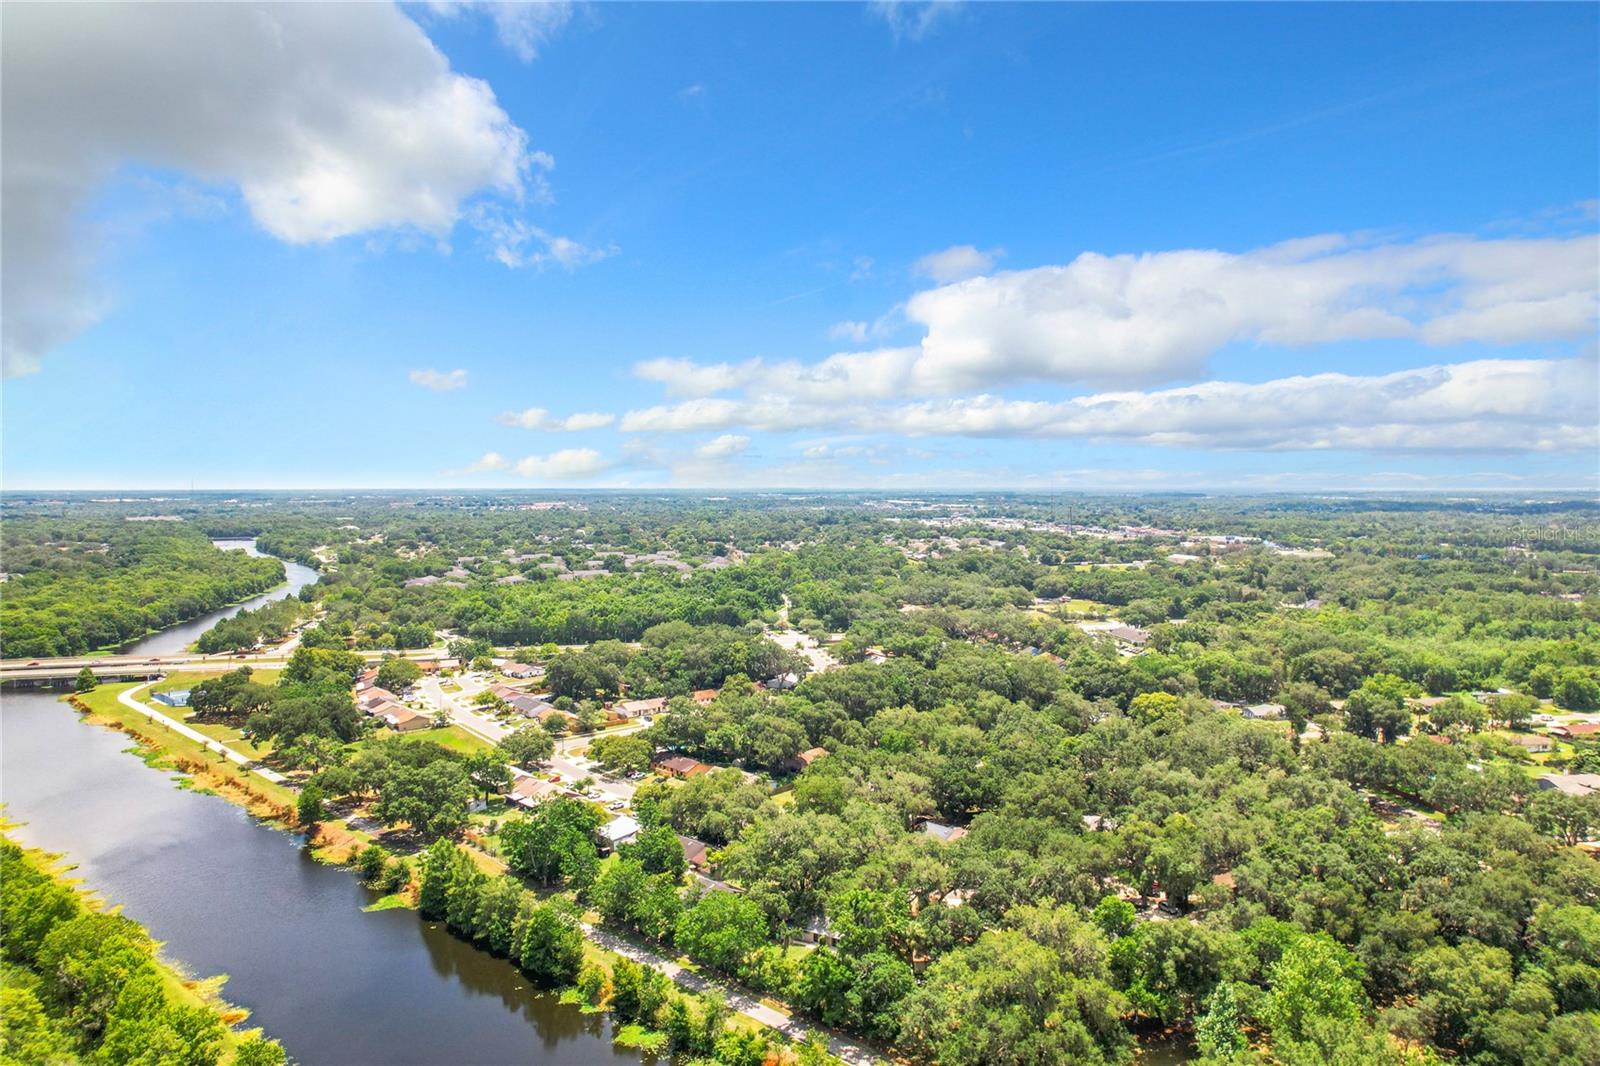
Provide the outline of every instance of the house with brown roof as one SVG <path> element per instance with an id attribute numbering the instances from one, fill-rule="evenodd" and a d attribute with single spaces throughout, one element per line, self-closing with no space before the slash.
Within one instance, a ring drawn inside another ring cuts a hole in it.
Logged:
<path id="1" fill-rule="evenodd" d="M 655 771 L 677 778 L 687 778 L 712 772 L 715 768 L 688 756 L 678 755 L 660 756 L 655 762 Z"/>
<path id="2" fill-rule="evenodd" d="M 802 752 L 785 762 L 786 768 L 794 772 L 801 772 L 817 760 L 830 754 L 826 748 L 820 747 L 815 747 Z"/>
<path id="3" fill-rule="evenodd" d="M 510 678 L 523 679 L 541 677 L 545 672 L 544 667 L 515 662 L 510 662 L 500 667 L 501 672 Z"/>
<path id="4" fill-rule="evenodd" d="M 1551 727 L 1550 732 L 1557 735 L 1568 737 L 1587 737 L 1600 735 L 1600 723 L 1592 722 L 1571 722 Z"/>
<path id="5" fill-rule="evenodd" d="M 525 775 L 518 778 L 506 794 L 507 801 L 531 809 L 547 799 L 560 794 L 564 790 L 561 785 L 530 775 Z"/>
<path id="6" fill-rule="evenodd" d="M 713 702 L 719 694 L 719 690 L 715 689 L 704 689 L 700 690 L 695 690 L 692 694 L 692 700 L 698 705 L 705 706 Z"/>
<path id="7" fill-rule="evenodd" d="M 1541 734 L 1516 734 L 1508 738 L 1510 742 L 1522 748 L 1529 753 L 1545 753 L 1553 750 L 1554 742 L 1551 737 Z"/>
<path id="8" fill-rule="evenodd" d="M 690 837 L 679 835 L 678 839 L 683 849 L 686 861 L 691 869 L 702 872 L 709 868 L 709 856 L 710 846 L 703 841 Z"/>
<path id="9" fill-rule="evenodd" d="M 431 728 L 432 722 L 429 717 L 405 707 L 397 705 L 392 705 L 374 714 L 377 719 L 398 732 L 412 732 Z"/>

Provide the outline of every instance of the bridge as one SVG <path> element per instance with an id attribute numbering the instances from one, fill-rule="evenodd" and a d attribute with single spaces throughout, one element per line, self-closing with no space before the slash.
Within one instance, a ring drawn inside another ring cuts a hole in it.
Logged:
<path id="1" fill-rule="evenodd" d="M 106 682 L 153 679 L 176 670 L 209 669 L 231 669 L 241 666 L 282 667 L 292 652 L 284 649 L 267 649 L 256 653 L 219 653 L 207 655 L 186 653 L 159 656 L 137 655 L 119 655 L 0 660 L 0 683 L 9 687 L 48 686 L 60 682 L 73 680 L 84 667 L 90 668 L 98 680 Z M 379 662 L 386 656 L 400 656 L 416 660 L 440 659 L 444 655 L 438 650 L 421 649 L 402 652 L 357 651 L 367 662 Z"/>

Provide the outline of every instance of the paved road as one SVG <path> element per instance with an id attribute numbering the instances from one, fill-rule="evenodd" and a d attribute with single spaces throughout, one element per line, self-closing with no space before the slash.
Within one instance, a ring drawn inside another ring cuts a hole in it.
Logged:
<path id="1" fill-rule="evenodd" d="M 253 760 L 177 720 L 173 719 L 142 702 L 133 698 L 134 694 L 148 687 L 148 684 L 136 686 L 119 694 L 118 701 L 127 707 L 170 729 L 179 734 L 200 743 L 207 748 L 225 756 L 229 760 L 257 774 L 272 783 L 281 784 L 286 780 L 283 775 L 264 767 L 252 766 Z"/>
<path id="2" fill-rule="evenodd" d="M 764 1025 L 778 1030 L 794 1041 L 804 1041 L 813 1030 L 827 1038 L 830 1053 L 853 1066 L 871 1066 L 881 1060 L 877 1054 L 837 1033 L 820 1027 L 808 1026 L 744 993 L 697 973 L 684 969 L 680 964 L 639 946 L 628 939 L 586 923 L 580 923 L 586 935 L 597 944 L 634 961 L 662 972 L 680 986 L 700 994 L 712 988 L 722 993 L 731 1009 Z"/>

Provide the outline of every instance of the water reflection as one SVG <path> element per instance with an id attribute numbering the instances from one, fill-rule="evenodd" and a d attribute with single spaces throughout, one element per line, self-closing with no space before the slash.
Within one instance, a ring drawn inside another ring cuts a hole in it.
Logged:
<path id="1" fill-rule="evenodd" d="M 613 1047 L 606 1015 L 586 1015 L 532 989 L 516 970 L 406 910 L 360 911 L 374 896 L 348 873 L 313 861 L 289 834 L 263 827 L 227 801 L 174 788 L 169 778 L 125 753 L 127 736 L 81 723 L 70 707 L 43 693 L 6 693 L 0 703 L 0 797 L 23 842 L 65 854 L 88 884 L 142 923 L 197 975 L 230 974 L 225 991 L 305 1064 L 541 1063 L 557 1066 L 640 1062 L 640 1055 Z"/>

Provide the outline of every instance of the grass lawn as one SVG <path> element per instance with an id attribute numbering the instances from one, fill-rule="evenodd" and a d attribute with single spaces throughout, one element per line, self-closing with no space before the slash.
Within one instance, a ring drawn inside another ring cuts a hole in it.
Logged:
<path id="1" fill-rule="evenodd" d="M 117 696 L 139 683 L 100 684 L 95 690 L 77 697 L 91 712 L 96 720 L 116 726 L 136 736 L 160 754 L 172 757 L 175 765 L 204 767 L 205 785 L 215 784 L 257 795 L 292 809 L 296 800 L 296 793 L 291 789 L 268 781 L 223 758 L 197 741 L 179 734 L 120 703 Z"/>
<path id="2" fill-rule="evenodd" d="M 191 728 L 223 743 L 230 748 L 249 758 L 258 760 L 266 757 L 273 750 L 270 744 L 259 746 L 244 738 L 238 729 L 221 723 L 197 722 L 184 715 L 183 722 Z M 156 705 L 155 709 L 166 714 L 169 709 Z"/>
<path id="3" fill-rule="evenodd" d="M 408 741 L 419 740 L 432 741 L 460 754 L 469 755 L 484 751 L 491 750 L 493 746 L 481 738 L 468 732 L 460 726 L 453 724 L 443 729 L 433 729 L 397 735 Z"/>

